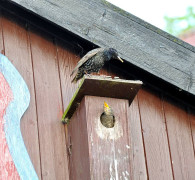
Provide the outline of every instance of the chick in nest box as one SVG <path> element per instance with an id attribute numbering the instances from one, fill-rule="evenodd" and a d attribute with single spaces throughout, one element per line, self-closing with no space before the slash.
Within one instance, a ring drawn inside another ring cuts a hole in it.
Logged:
<path id="1" fill-rule="evenodd" d="M 105 101 L 104 104 L 104 111 L 101 116 L 100 118 L 101 122 L 105 127 L 109 128 L 113 128 L 115 123 L 115 118 L 112 110 Z"/>
<path id="2" fill-rule="evenodd" d="M 76 74 L 72 81 L 73 82 L 75 83 L 85 75 L 83 74 L 89 74 L 93 72 L 99 72 L 104 65 L 104 64 L 108 62 L 112 59 L 117 59 L 123 62 L 123 60 L 119 57 L 118 53 L 115 49 L 111 48 L 98 48 L 93 50 L 92 50 L 87 53 L 78 63 L 77 65 L 72 72 L 70 76 L 72 76 L 76 71 Z"/>

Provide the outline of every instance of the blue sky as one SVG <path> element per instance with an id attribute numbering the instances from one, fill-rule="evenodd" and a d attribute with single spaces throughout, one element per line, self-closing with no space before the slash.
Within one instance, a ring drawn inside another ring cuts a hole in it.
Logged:
<path id="1" fill-rule="evenodd" d="M 140 18 L 152 24 L 161 29 L 165 30 L 165 22 L 163 17 L 166 15 L 170 17 L 174 17 L 181 16 L 185 15 L 187 7 L 191 6 L 195 7 L 195 0 L 180 0 L 182 1 L 176 0 L 165 0 L 161 1 L 155 0 L 145 0 L 147 1 L 139 0 L 106 0 L 117 6 L 123 9 Z"/>

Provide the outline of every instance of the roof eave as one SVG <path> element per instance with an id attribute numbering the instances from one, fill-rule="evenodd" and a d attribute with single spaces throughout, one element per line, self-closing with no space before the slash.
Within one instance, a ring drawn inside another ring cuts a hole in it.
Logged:
<path id="1" fill-rule="evenodd" d="M 130 63 L 155 76 L 156 78 L 161 79 L 169 84 L 178 88 L 178 91 L 184 91 L 191 95 L 195 96 L 195 47 L 194 47 L 171 35 L 138 18 L 103 0 L 98 0 L 94 1 L 88 0 L 83 1 L 75 0 L 71 2 L 67 0 L 61 1 L 49 0 L 51 1 L 41 0 L 34 1 L 28 0 L 8 0 L 7 3 L 13 4 L 22 8 L 31 13 L 33 13 L 46 20 L 80 37 L 89 42 L 101 47 L 115 47 L 119 52 L 121 57 Z M 0 1 L 5 3 L 5 1 L 1 0 Z"/>

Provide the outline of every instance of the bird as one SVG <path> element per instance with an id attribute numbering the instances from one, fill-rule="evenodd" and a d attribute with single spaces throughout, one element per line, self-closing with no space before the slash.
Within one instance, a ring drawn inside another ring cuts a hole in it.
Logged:
<path id="1" fill-rule="evenodd" d="M 102 124 L 103 125 L 108 128 L 113 128 L 115 123 L 115 117 L 113 113 L 113 111 L 105 101 L 104 104 L 104 110 L 100 118 L 100 120 Z"/>
<path id="2" fill-rule="evenodd" d="M 99 72 L 104 65 L 106 63 L 112 59 L 117 59 L 123 62 L 123 61 L 118 54 L 117 50 L 113 48 L 97 48 L 90 51 L 82 58 L 80 60 L 72 72 L 70 76 L 72 76 L 76 71 L 76 74 L 72 81 L 70 82 L 75 83 L 85 75 L 83 74 L 88 74 L 88 75 L 93 72 Z"/>

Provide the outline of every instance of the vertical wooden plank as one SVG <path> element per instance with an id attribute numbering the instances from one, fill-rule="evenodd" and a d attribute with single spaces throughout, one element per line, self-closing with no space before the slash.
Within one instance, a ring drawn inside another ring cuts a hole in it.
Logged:
<path id="1" fill-rule="evenodd" d="M 4 42 L 3 37 L 3 33 L 2 20 L 2 11 L 0 8 L 0 53 L 3 54 L 4 54 L 4 47 L 3 40 Z"/>
<path id="2" fill-rule="evenodd" d="M 131 147 L 130 154 L 130 161 L 131 179 L 148 179 L 146 163 L 144 151 L 143 141 L 141 124 L 140 121 L 140 114 L 138 104 L 137 95 L 130 106 L 129 105 L 128 112 L 128 124 L 130 143 L 130 149 Z M 113 66 L 110 65 L 108 68 L 108 74 L 113 77 L 117 76 L 121 78 L 128 79 L 129 79 L 129 75 L 126 73 Z"/>
<path id="3" fill-rule="evenodd" d="M 130 132 L 130 152 L 131 170 L 131 179 L 133 179 L 146 180 L 148 176 L 147 177 L 147 172 L 145 159 L 143 142 L 142 135 L 142 131 L 140 121 L 140 117 L 138 104 L 137 95 L 128 109 L 129 114 L 128 119 L 128 128 Z"/>
<path id="4" fill-rule="evenodd" d="M 84 179 L 88 180 L 91 179 L 90 176 L 90 166 L 89 155 L 89 151 L 88 147 L 89 147 L 88 139 L 88 135 L 86 117 L 86 112 L 85 99 L 83 99 L 77 110 L 74 114 L 69 125 L 68 126 L 68 145 L 69 159 L 70 163 L 69 164 L 70 174 L 70 178 L 71 180 Z"/>
<path id="5" fill-rule="evenodd" d="M 42 178 L 45 179 L 69 179 L 68 174 L 68 165 L 67 158 L 65 153 L 66 149 L 64 130 L 64 127 L 61 123 L 59 117 L 59 112 L 62 108 L 62 99 L 61 95 L 59 73 L 57 57 L 56 58 L 57 53 L 56 48 L 52 41 L 51 37 L 47 36 L 43 32 L 39 34 L 37 29 L 31 27 L 32 31 L 29 33 L 31 45 L 33 64 L 35 81 L 35 85 L 37 105 L 38 124 L 39 130 L 40 146 L 41 156 Z"/>
<path id="6" fill-rule="evenodd" d="M 59 67 L 61 83 L 62 93 L 64 110 L 63 109 L 63 113 L 70 101 L 75 91 L 78 86 L 78 84 L 71 83 L 71 80 L 74 78 L 69 76 L 77 63 L 80 59 L 80 57 L 75 54 L 74 54 L 72 49 L 70 49 L 70 44 L 67 43 L 62 41 L 57 40 L 57 50 L 59 63 Z"/>
<path id="7" fill-rule="evenodd" d="M 128 126 L 127 113 L 128 101 L 119 99 L 107 98 L 101 97 L 85 96 L 87 126 L 89 147 L 89 153 L 90 167 L 91 179 L 96 179 L 100 180 L 103 179 L 130 179 L 130 150 L 131 152 Z M 100 117 L 103 110 L 104 101 L 106 101 L 112 109 L 115 116 L 115 120 L 116 120 L 114 128 L 107 128 L 102 125 L 100 121 Z"/>
<path id="8" fill-rule="evenodd" d="M 189 112 L 189 116 L 191 125 L 192 137 L 194 149 L 194 155 L 195 153 L 195 109 L 190 108 Z"/>
<path id="9" fill-rule="evenodd" d="M 170 144 L 171 155 L 172 159 L 173 169 L 175 179 L 180 180 L 194 179 L 195 175 L 195 161 L 193 148 L 191 130 L 190 123 L 187 112 L 186 112 L 184 107 L 183 107 L 180 102 L 180 106 L 179 103 L 175 103 L 167 98 L 165 98 L 164 103 L 164 108 L 167 125 L 168 135 L 169 140 Z"/>
<path id="10" fill-rule="evenodd" d="M 57 53 L 59 66 L 60 80 L 61 89 L 62 97 L 62 108 L 60 113 L 59 114 L 59 119 L 61 119 L 63 114 L 69 103 L 75 91 L 78 86 L 78 84 L 71 83 L 71 81 L 73 77 L 70 77 L 70 75 L 72 71 L 76 65 L 80 58 L 80 57 L 75 55 L 73 52 L 73 47 L 71 50 L 71 45 L 68 43 L 57 39 L 56 41 L 57 47 Z M 68 130 L 66 125 L 65 127 L 65 131 L 66 145 L 69 146 L 70 140 L 68 137 Z M 68 160 L 69 160 L 67 151 L 68 149 L 65 151 L 65 155 L 66 155 Z M 69 173 L 71 173 L 70 168 L 67 169 L 69 169 Z"/>
<path id="11" fill-rule="evenodd" d="M 25 113 L 22 119 L 21 124 L 21 130 L 26 147 L 32 162 L 39 178 L 41 178 L 40 160 L 39 149 L 38 131 L 37 126 L 36 108 L 34 87 L 33 76 L 31 57 L 30 48 L 28 39 L 27 32 L 22 24 L 18 24 L 17 21 L 22 21 L 18 19 L 6 19 L 9 18 L 9 14 L 5 13 L 6 17 L 2 18 L 3 31 L 5 48 L 5 54 L 11 61 L 16 68 L 20 73 L 26 82 L 30 92 L 31 98 L 29 107 Z"/>
<path id="12" fill-rule="evenodd" d="M 162 105 L 161 100 L 158 95 L 155 94 L 155 93 L 144 90 L 140 90 L 138 94 L 138 96 L 140 112 L 142 127 L 145 149 L 145 150 L 148 172 L 149 179 L 156 179 L 160 180 L 163 179 L 167 180 L 169 179 L 173 179 L 171 163 L 167 137 L 165 122 L 165 120 L 162 109 Z"/>

